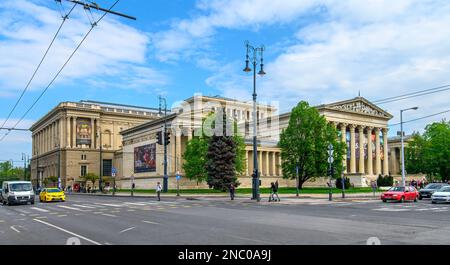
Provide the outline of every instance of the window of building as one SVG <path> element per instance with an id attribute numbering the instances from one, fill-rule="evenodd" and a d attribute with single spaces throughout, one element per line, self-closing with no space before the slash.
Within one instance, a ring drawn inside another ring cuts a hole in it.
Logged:
<path id="1" fill-rule="evenodd" d="M 80 176 L 83 177 L 87 175 L 87 167 L 86 165 L 82 165 L 80 171 Z"/>
<path id="2" fill-rule="evenodd" d="M 81 158 L 82 161 L 86 161 L 87 159 L 87 155 L 83 154 L 82 153 Z"/>
<path id="3" fill-rule="evenodd" d="M 103 160 L 103 176 L 112 176 L 112 160 Z"/>

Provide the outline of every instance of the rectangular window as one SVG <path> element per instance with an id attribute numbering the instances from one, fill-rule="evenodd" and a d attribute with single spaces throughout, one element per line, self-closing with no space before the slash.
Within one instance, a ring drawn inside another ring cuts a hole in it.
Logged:
<path id="1" fill-rule="evenodd" d="M 112 176 L 112 160 L 103 160 L 103 176 Z"/>
<path id="2" fill-rule="evenodd" d="M 85 176 L 87 175 L 87 167 L 86 165 L 82 165 L 81 168 L 80 172 L 80 176 L 84 177 Z"/>

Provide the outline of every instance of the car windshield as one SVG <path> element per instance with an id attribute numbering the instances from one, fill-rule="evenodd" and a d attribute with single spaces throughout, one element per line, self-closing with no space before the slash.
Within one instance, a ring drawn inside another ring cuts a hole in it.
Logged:
<path id="1" fill-rule="evenodd" d="M 10 184 L 10 190 L 14 192 L 31 191 L 32 189 L 32 187 L 30 183 L 13 183 L 15 184 Z"/>
<path id="2" fill-rule="evenodd" d="M 56 193 L 61 191 L 58 189 L 48 189 L 47 192 L 52 193 Z"/>
<path id="3" fill-rule="evenodd" d="M 426 186 L 425 189 L 438 189 L 442 187 L 442 185 L 440 184 L 430 184 Z"/>
<path id="4" fill-rule="evenodd" d="M 443 186 L 440 190 L 439 188 L 439 192 L 450 192 L 450 186 L 446 186 L 444 188 Z"/>
<path id="5" fill-rule="evenodd" d="M 403 187 L 391 187 L 393 188 L 389 189 L 389 191 L 399 191 L 400 192 L 401 191 L 402 192 L 406 189 Z"/>

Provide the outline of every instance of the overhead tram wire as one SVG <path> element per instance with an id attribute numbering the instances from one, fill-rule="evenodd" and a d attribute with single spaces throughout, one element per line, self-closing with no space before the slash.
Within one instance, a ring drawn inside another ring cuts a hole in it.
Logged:
<path id="1" fill-rule="evenodd" d="M 442 114 L 450 112 L 450 110 L 445 110 L 447 111 L 444 111 L 437 113 L 429 115 L 419 118 L 406 121 L 403 122 L 403 124 L 412 122 L 428 118 L 436 116 Z M 401 124 L 399 123 L 395 123 L 397 124 L 392 124 L 388 126 L 390 127 L 397 126 Z"/>
<path id="2" fill-rule="evenodd" d="M 74 4 L 74 5 L 70 10 L 68 13 L 63 15 L 62 11 L 60 10 L 61 15 L 63 19 L 49 46 L 48 47 L 45 52 L 39 63 L 28 82 L 22 92 L 15 104 L 0 127 L 1 128 L 3 128 L 19 104 L 29 87 L 31 83 L 34 79 L 36 75 L 47 55 L 53 44 L 60 32 L 63 26 L 76 6 L 78 4 Z"/>
<path id="3" fill-rule="evenodd" d="M 421 96 L 432 94 L 445 91 L 450 90 L 450 85 L 444 85 L 446 86 L 441 86 L 428 89 L 397 96 L 387 98 L 373 101 L 372 102 L 379 105 L 382 104 L 389 103 L 402 100 L 416 97 Z"/>
<path id="4" fill-rule="evenodd" d="M 92 24 L 91 23 L 91 28 L 89 30 L 66 61 L 54 77 L 33 103 L 22 116 L 15 124 L 11 129 L 15 129 L 17 126 L 26 116 L 33 108 L 38 102 L 57 78 L 66 66 L 70 61 L 74 55 L 78 50 L 87 38 L 97 24 L 105 17 L 108 12 L 106 11 L 97 21 Z M 8 131 L 8 132 L 4 134 L 2 138 L 0 138 L 0 142 L 1 142 L 8 136 L 11 131 Z M 116 0 L 114 4 L 109 8 L 109 12 L 117 3 L 121 0 Z"/>

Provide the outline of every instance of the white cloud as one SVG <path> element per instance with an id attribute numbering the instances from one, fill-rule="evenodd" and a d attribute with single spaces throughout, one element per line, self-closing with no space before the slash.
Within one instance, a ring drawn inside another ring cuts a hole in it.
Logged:
<path id="1" fill-rule="evenodd" d="M 133 88 L 141 86 L 158 86 L 166 84 L 168 77 L 147 65 L 146 61 L 150 39 L 145 33 L 126 25 L 111 17 L 106 16 L 91 33 L 65 69 L 58 81 L 59 83 L 82 79 L 87 80 L 101 78 L 104 83 L 109 79 L 113 80 L 109 84 Z M 10 92 L 22 89 L 37 65 L 58 27 L 61 21 L 59 13 L 34 1 L 1 1 L 0 6 L 0 59 L 0 86 L 2 90 L 0 96 L 8 96 Z M 50 81 L 90 28 L 89 21 L 85 15 L 82 7 L 77 7 L 66 22 L 30 88 L 31 89 L 41 89 Z M 113 78 L 119 75 L 127 77 L 118 80 L 122 82 L 117 84 L 117 80 Z M 96 19 L 100 18 L 101 13 L 94 13 Z M 151 73 L 150 78 L 142 73 Z"/>
<path id="2" fill-rule="evenodd" d="M 267 50 L 275 50 L 275 59 L 266 63 L 267 76 L 258 80 L 258 97 L 263 100 L 279 100 L 283 111 L 287 111 L 300 100 L 308 100 L 312 105 L 356 97 L 359 90 L 364 97 L 372 100 L 389 97 L 450 83 L 450 27 L 450 2 L 442 0 L 362 0 L 280 1 L 244 0 L 229 1 L 217 0 L 203 0 L 197 2 L 197 14 L 191 18 L 175 22 L 168 31 L 156 33 L 154 41 L 157 51 L 165 55 L 164 60 L 173 60 L 184 56 L 178 52 L 187 50 L 192 54 L 204 51 L 204 44 L 210 44 L 221 29 L 244 30 L 255 30 L 263 33 L 261 28 L 276 24 L 287 27 L 293 27 L 297 23 L 290 23 L 298 19 L 306 19 L 292 36 L 286 36 L 290 41 L 280 40 L 283 44 L 276 43 L 267 46 Z M 212 76 L 206 79 L 206 84 L 223 91 L 224 96 L 249 96 L 251 88 L 246 76 L 240 72 L 242 66 L 234 63 L 228 63 L 219 72 L 213 70 Z M 421 111 L 407 114 L 412 118 L 424 116 L 450 108 L 450 91 L 431 96 L 421 97 L 380 106 L 396 116 L 390 123 L 398 122 L 398 112 L 402 107 L 418 105 Z M 450 116 L 447 114 L 407 125 L 406 129 L 422 127 L 428 122 Z M 196 64 L 208 66 L 215 64 L 209 61 L 201 60 Z"/>

